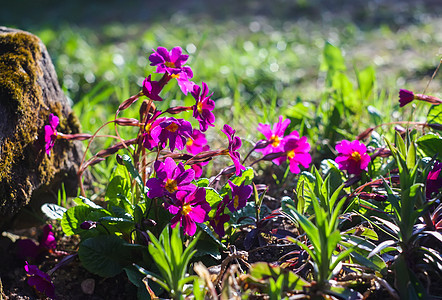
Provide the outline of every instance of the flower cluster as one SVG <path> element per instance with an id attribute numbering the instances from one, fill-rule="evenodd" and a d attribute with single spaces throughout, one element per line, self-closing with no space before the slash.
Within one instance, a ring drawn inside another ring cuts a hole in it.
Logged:
<path id="1" fill-rule="evenodd" d="M 274 124 L 272 129 L 270 125 L 260 123 L 257 129 L 266 137 L 266 140 L 261 141 L 261 148 L 257 148 L 256 151 L 262 152 L 266 156 L 270 156 L 273 162 L 278 165 L 286 161 L 288 161 L 291 173 L 300 173 L 299 163 L 306 168 L 308 168 L 312 160 L 311 156 L 309 153 L 310 149 L 310 145 L 307 141 L 307 137 L 300 137 L 298 132 L 296 130 L 285 136 L 284 133 L 290 122 L 287 118 L 285 121 L 281 115 L 278 122 Z"/>

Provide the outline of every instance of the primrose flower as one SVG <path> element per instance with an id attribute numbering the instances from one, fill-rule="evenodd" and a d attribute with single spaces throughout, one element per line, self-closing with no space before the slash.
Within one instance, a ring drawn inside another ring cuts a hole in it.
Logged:
<path id="1" fill-rule="evenodd" d="M 28 276 L 28 281 L 27 279 L 28 284 L 34 288 L 34 289 L 52 299 L 55 299 L 55 288 L 51 280 L 50 276 L 46 273 L 38 269 L 37 265 L 31 265 L 26 262 L 25 269 Z"/>
<path id="2" fill-rule="evenodd" d="M 183 150 L 186 144 L 187 140 L 192 134 L 192 128 L 191 123 L 183 119 L 177 119 L 170 117 L 164 120 L 151 130 L 151 134 L 152 138 L 156 143 L 161 145 L 165 144 L 168 139 L 169 141 L 169 146 L 172 153 L 176 147 L 179 150 Z"/>
<path id="3" fill-rule="evenodd" d="M 55 141 L 57 138 L 57 134 L 58 134 L 56 129 L 59 124 L 59 118 L 55 115 L 51 113 L 49 116 L 49 125 L 45 125 L 44 129 L 45 133 L 45 148 L 46 154 L 50 156 L 52 148 L 54 147 Z"/>
<path id="4" fill-rule="evenodd" d="M 207 145 L 207 140 L 204 133 L 196 129 L 193 129 L 193 131 L 191 135 L 188 139 L 186 143 L 186 150 L 191 154 L 196 155 L 202 151 L 207 151 L 211 148 Z"/>
<path id="5" fill-rule="evenodd" d="M 279 121 L 273 125 L 273 130 L 269 124 L 265 124 L 259 123 L 257 130 L 259 131 L 266 137 L 268 144 L 265 148 L 261 149 L 257 149 L 256 151 L 260 152 L 264 155 L 268 154 L 282 151 L 282 147 L 284 135 L 286 129 L 290 123 L 290 119 L 283 120 L 283 116 L 279 116 Z"/>
<path id="6" fill-rule="evenodd" d="M 204 132 L 208 129 L 208 125 L 214 127 L 215 117 L 212 112 L 215 107 L 215 102 L 209 98 L 214 94 L 208 95 L 209 91 L 206 83 L 202 82 L 202 89 L 200 86 L 196 85 L 193 86 L 193 91 L 191 92 L 192 96 L 196 99 L 196 103 L 193 107 L 193 117 L 199 121 L 200 125 L 200 130 Z"/>
<path id="7" fill-rule="evenodd" d="M 178 191 L 193 191 L 196 187 L 193 185 L 191 183 L 195 176 L 195 172 L 191 169 L 185 170 L 183 163 L 181 162 L 177 165 L 173 159 L 169 157 L 167 157 L 164 162 L 158 161 L 154 162 L 154 169 L 156 173 L 156 177 L 150 178 L 145 185 L 149 188 L 148 195 L 149 198 L 161 197 L 166 194 L 170 195 Z"/>
<path id="8" fill-rule="evenodd" d="M 147 118 L 146 123 L 144 128 L 143 139 L 143 146 L 151 151 L 154 147 L 158 146 L 158 142 L 154 140 L 151 133 L 153 128 L 157 127 L 158 125 L 166 119 L 165 117 L 156 119 L 161 113 L 161 111 L 156 111 L 155 113 Z"/>
<path id="9" fill-rule="evenodd" d="M 170 76 L 169 79 L 172 78 L 176 79 L 183 93 L 187 95 L 188 91 L 192 91 L 194 83 L 189 80 L 193 77 L 193 73 L 190 67 L 186 66 L 183 66 L 186 62 L 189 56 L 182 54 L 182 47 L 177 47 L 173 48 L 170 52 L 164 47 L 158 47 L 156 51 L 152 50 L 155 52 L 148 57 L 151 62 L 151 66 L 157 66 L 156 73 L 166 73 Z"/>
<path id="10" fill-rule="evenodd" d="M 402 107 L 411 102 L 415 99 L 415 96 L 413 92 L 405 89 L 400 89 L 399 93 L 399 97 L 400 107 Z"/>
<path id="11" fill-rule="evenodd" d="M 237 150 L 241 147 L 242 143 L 241 139 L 235 135 L 236 130 L 233 130 L 229 125 L 225 124 L 223 128 L 222 132 L 226 134 L 228 138 L 229 142 L 229 144 L 228 149 L 224 150 L 224 154 L 228 154 L 232 160 L 235 166 L 236 170 L 235 174 L 238 176 L 241 174 L 241 170 L 245 170 L 245 167 L 241 164 L 240 160 L 240 156 L 239 152 L 235 151 Z"/>
<path id="12" fill-rule="evenodd" d="M 229 215 L 224 213 L 225 206 L 226 206 L 224 202 L 222 201 L 218 207 L 218 208 L 213 219 L 211 219 L 209 223 L 213 228 L 215 232 L 216 233 L 217 233 L 219 237 L 223 237 L 225 234 L 224 224 L 230 220 L 230 216 Z"/>
<path id="13" fill-rule="evenodd" d="M 442 187 L 442 177 L 441 173 L 442 169 L 442 163 L 440 162 L 436 162 L 431 171 L 429 172 L 426 183 L 426 199 L 430 199 L 433 193 L 438 193 L 439 191 Z"/>
<path id="14" fill-rule="evenodd" d="M 170 213 L 176 215 L 171 219 L 172 229 L 180 222 L 180 227 L 183 227 L 184 233 L 190 236 L 194 235 L 196 231 L 196 223 L 202 223 L 206 221 L 211 208 L 206 199 L 206 190 L 203 188 L 198 188 L 190 193 L 186 191 L 178 191 L 172 204 L 165 203 L 165 207 Z"/>
<path id="15" fill-rule="evenodd" d="M 41 253 L 48 251 L 52 251 L 56 249 L 57 243 L 53 232 L 52 231 L 52 225 L 46 224 L 43 229 L 43 234 L 39 241 L 39 245 L 35 244 L 31 239 L 21 239 L 16 241 L 17 249 L 16 253 L 19 258 L 25 260 L 29 259 L 33 260 L 37 258 Z"/>
<path id="16" fill-rule="evenodd" d="M 232 181 L 229 180 L 228 183 L 231 189 L 231 198 L 228 194 L 224 197 L 223 201 L 229 209 L 232 212 L 236 211 L 244 207 L 245 207 L 247 201 L 250 196 L 251 196 L 252 192 L 252 187 L 249 185 L 245 185 L 241 184 L 240 186 L 235 185 Z"/>
<path id="17" fill-rule="evenodd" d="M 285 137 L 285 141 L 282 148 L 284 155 L 273 160 L 277 166 L 288 159 L 290 171 L 295 174 L 300 173 L 299 163 L 307 169 L 312 161 L 310 153 L 309 155 L 310 146 L 307 140 L 307 136 L 299 137 L 299 133 L 297 131 L 293 131 L 290 135 Z"/>
<path id="18" fill-rule="evenodd" d="M 336 146 L 336 151 L 339 153 L 335 160 L 341 170 L 347 170 L 348 173 L 351 174 L 359 175 L 363 170 L 367 171 L 368 165 L 371 159 L 367 153 L 367 149 L 364 144 L 357 140 L 351 142 L 347 140 L 343 140 L 338 144 Z"/>
<path id="19" fill-rule="evenodd" d="M 162 85 L 157 81 L 152 81 L 151 79 L 151 75 L 149 75 L 143 82 L 143 94 L 149 98 L 155 101 L 161 101 L 163 100 L 159 95 L 162 89 Z"/>

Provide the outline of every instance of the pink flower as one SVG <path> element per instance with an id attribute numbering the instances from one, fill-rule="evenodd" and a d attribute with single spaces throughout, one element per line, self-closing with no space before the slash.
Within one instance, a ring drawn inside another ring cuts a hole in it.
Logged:
<path id="1" fill-rule="evenodd" d="M 347 170 L 348 173 L 358 175 L 363 171 L 367 171 L 367 168 L 371 158 L 367 153 L 367 149 L 364 144 L 357 140 L 351 142 L 347 140 L 343 140 L 338 144 L 336 146 L 336 151 L 338 152 L 338 156 L 335 160 L 341 170 Z"/>
<path id="2" fill-rule="evenodd" d="M 284 133 L 290 122 L 289 118 L 283 121 L 283 117 L 279 115 L 279 121 L 273 125 L 273 130 L 269 124 L 265 124 L 259 123 L 257 130 L 259 131 L 266 137 L 268 144 L 265 148 L 261 149 L 257 149 L 256 151 L 260 152 L 264 155 L 268 154 L 282 151 L 283 147 L 283 143 Z"/>
<path id="3" fill-rule="evenodd" d="M 442 178 L 441 174 L 442 168 L 442 163 L 438 162 L 436 162 L 433 167 L 433 169 L 429 172 L 426 183 L 426 199 L 430 199 L 433 193 L 437 194 L 442 187 Z"/>
<path id="4" fill-rule="evenodd" d="M 203 188 L 198 188 L 192 192 L 181 191 L 177 192 L 172 204 L 165 203 L 165 207 L 170 213 L 176 215 L 171 219 L 172 229 L 180 222 L 182 228 L 183 226 L 184 233 L 190 236 L 194 235 L 196 231 L 196 223 L 202 223 L 206 221 L 208 217 L 208 213 L 212 209 L 206 200 L 206 190 Z"/>
<path id="5" fill-rule="evenodd" d="M 16 253 L 19 258 L 25 260 L 34 260 L 40 256 L 40 254 L 44 253 L 48 251 L 51 252 L 55 250 L 57 246 L 57 243 L 53 232 L 52 231 L 52 225 L 46 224 L 43 229 L 43 234 L 39 241 L 39 245 L 35 244 L 31 239 L 21 239 L 16 241 L 17 249 Z"/>
<path id="6" fill-rule="evenodd" d="M 193 107 L 193 117 L 199 121 L 200 125 L 200 130 L 204 132 L 208 129 L 208 125 L 214 127 L 215 117 L 212 112 L 215 107 L 215 102 L 209 98 L 214 94 L 208 95 L 209 91 L 206 83 L 202 82 L 202 89 L 197 85 L 193 85 L 193 91 L 191 92 L 192 96 L 196 99 L 196 103 Z"/>
<path id="7" fill-rule="evenodd" d="M 226 134 L 228 138 L 229 142 L 229 144 L 228 149 L 224 150 L 225 154 L 229 155 L 233 162 L 235 166 L 236 171 L 235 173 L 238 177 L 241 173 L 241 170 L 245 170 L 245 167 L 241 164 L 240 160 L 240 156 L 239 152 L 235 151 L 237 150 L 241 147 L 242 143 L 241 139 L 235 135 L 236 130 L 233 130 L 229 125 L 225 124 L 223 128 L 222 132 Z"/>
<path id="8" fill-rule="evenodd" d="M 181 162 L 177 165 L 173 159 L 169 157 L 167 157 L 164 162 L 156 161 L 154 165 L 154 169 L 156 173 L 156 178 L 150 178 L 145 185 L 149 188 L 148 195 L 149 198 L 161 197 L 165 195 L 165 194 L 170 195 L 178 191 L 193 191 L 196 187 L 193 185 L 191 183 L 195 176 L 194 171 L 191 169 L 185 170 L 183 163 Z"/>
<path id="9" fill-rule="evenodd" d="M 158 142 L 154 140 L 151 133 L 153 129 L 159 125 L 160 123 L 166 119 L 165 117 L 156 119 L 160 114 L 161 116 L 161 111 L 157 111 L 152 115 L 151 115 L 147 118 L 146 123 L 144 128 L 143 139 L 143 146 L 151 151 L 154 147 L 158 146 Z"/>
<path id="10" fill-rule="evenodd" d="M 292 173 L 296 174 L 300 172 L 299 163 L 306 168 L 308 168 L 312 160 L 309 153 L 310 145 L 307 141 L 307 136 L 299 137 L 299 133 L 297 131 L 293 131 L 292 133 L 284 138 L 285 142 L 284 141 L 283 148 L 284 156 L 282 156 L 273 160 L 278 165 L 287 160 L 288 160 L 290 169 Z"/>
<path id="11" fill-rule="evenodd" d="M 28 264 L 26 261 L 25 270 L 28 276 L 28 284 L 41 293 L 52 299 L 55 299 L 55 288 L 51 280 L 50 276 L 43 271 L 39 270 L 37 266 Z"/>
<path id="12" fill-rule="evenodd" d="M 161 145 L 165 144 L 168 139 L 169 145 L 171 151 L 173 152 L 176 147 L 179 150 L 183 150 L 186 144 L 187 140 L 192 134 L 192 128 L 191 123 L 183 119 L 177 119 L 170 117 L 164 120 L 151 130 L 151 134 L 152 138 L 156 143 Z"/>
<path id="13" fill-rule="evenodd" d="M 207 151 L 211 148 L 207 145 L 207 140 L 204 133 L 196 129 L 193 129 L 193 131 L 191 135 L 188 139 L 186 145 L 186 150 L 191 154 L 196 155 L 203 151 Z"/>
<path id="14" fill-rule="evenodd" d="M 59 118 L 55 115 L 51 113 L 49 116 L 49 125 L 45 125 L 44 129 L 45 133 L 45 148 L 46 154 L 50 156 L 52 148 L 54 147 L 55 141 L 57 138 L 57 134 L 58 134 L 56 129 L 59 124 Z"/>

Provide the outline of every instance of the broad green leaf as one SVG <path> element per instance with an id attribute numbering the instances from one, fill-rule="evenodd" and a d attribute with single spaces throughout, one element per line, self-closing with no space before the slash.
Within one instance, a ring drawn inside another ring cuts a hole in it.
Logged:
<path id="1" fill-rule="evenodd" d="M 328 70 L 341 71 L 346 70 L 345 62 L 341 52 L 340 49 L 332 45 L 331 43 L 327 42 L 325 45 L 323 52 L 323 60 L 321 64 L 321 71 L 330 71 Z"/>
<path id="2" fill-rule="evenodd" d="M 376 78 L 375 77 L 375 72 L 374 67 L 370 66 L 360 71 L 356 70 L 356 75 L 358 83 L 359 98 L 362 100 L 366 100 L 371 94 L 373 90 Z"/>
<path id="3" fill-rule="evenodd" d="M 70 235 L 77 234 L 83 230 L 80 227 L 81 223 L 88 220 L 89 215 L 94 209 L 88 206 L 79 205 L 81 206 L 75 206 L 67 210 L 64 214 L 61 223 L 62 228 L 64 233 L 69 236 Z"/>
<path id="4" fill-rule="evenodd" d="M 46 203 L 41 206 L 41 208 L 42 212 L 49 218 L 53 220 L 60 219 L 62 219 L 64 214 L 67 210 L 65 207 L 60 206 L 56 204 L 50 203 Z"/>
<path id="5" fill-rule="evenodd" d="M 427 117 L 427 123 L 432 124 L 442 124 L 442 105 L 433 105 L 430 109 L 428 114 Z"/>
<path id="6" fill-rule="evenodd" d="M 422 150 L 426 156 L 431 157 L 433 157 L 437 155 L 437 160 L 442 160 L 442 139 L 440 136 L 430 132 L 430 133 L 426 134 L 418 139 L 417 140 L 416 142 L 420 150 Z"/>

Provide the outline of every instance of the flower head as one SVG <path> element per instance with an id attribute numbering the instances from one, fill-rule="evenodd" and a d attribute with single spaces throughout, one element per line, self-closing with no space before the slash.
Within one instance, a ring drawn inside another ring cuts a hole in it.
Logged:
<path id="1" fill-rule="evenodd" d="M 51 252 L 56 249 L 57 243 L 53 232 L 52 231 L 52 225 L 46 224 L 43 229 L 43 234 L 39 241 L 39 245 L 30 239 L 21 239 L 16 241 L 17 249 L 16 253 L 19 258 L 25 260 L 33 260 L 39 257 L 43 253 L 48 251 Z"/>
<path id="2" fill-rule="evenodd" d="M 48 224 L 46 224 L 43 229 L 43 235 L 40 241 L 40 247 L 41 247 L 48 250 L 55 250 L 57 246 L 57 243 L 53 232 L 52 231 L 52 225 Z"/>
<path id="3" fill-rule="evenodd" d="M 179 150 L 183 150 L 186 144 L 187 140 L 192 134 L 192 128 L 190 122 L 183 119 L 177 119 L 170 117 L 165 119 L 155 127 L 151 131 L 151 135 L 153 140 L 158 144 L 165 144 L 168 139 L 169 145 L 171 151 L 173 152 L 176 147 Z"/>
<path id="4" fill-rule="evenodd" d="M 59 124 L 59 118 L 55 115 L 51 113 L 49 116 L 49 125 L 45 125 L 44 129 L 45 133 L 45 148 L 46 154 L 50 156 L 52 148 L 54 147 L 55 141 L 57 138 L 57 134 L 58 134 L 56 129 Z"/>
<path id="5" fill-rule="evenodd" d="M 296 174 L 300 172 L 299 163 L 306 168 L 308 168 L 312 160 L 309 153 L 310 145 L 307 141 L 307 136 L 299 137 L 299 133 L 297 131 L 293 131 L 291 134 L 286 137 L 282 148 L 284 155 L 275 159 L 274 161 L 276 164 L 280 164 L 288 159 L 290 170 L 292 173 Z"/>
<path id="6" fill-rule="evenodd" d="M 183 65 L 187 62 L 189 55 L 182 54 L 182 47 L 175 47 L 169 52 L 166 48 L 162 47 L 158 47 L 156 51 L 152 50 L 155 52 L 148 57 L 151 62 L 151 66 L 157 66 L 156 73 L 164 73 L 166 72 L 171 73 L 182 68 Z"/>
<path id="7" fill-rule="evenodd" d="M 143 94 L 149 98 L 156 101 L 161 101 L 163 100 L 159 95 L 162 89 L 162 85 L 157 81 L 152 81 L 151 79 L 151 75 L 149 75 L 143 82 Z"/>
<path id="8" fill-rule="evenodd" d="M 200 187 L 191 192 L 184 191 L 180 191 L 176 193 L 173 203 L 165 203 L 165 207 L 170 213 L 176 215 L 171 219 L 172 229 L 180 222 L 182 228 L 183 226 L 184 233 L 190 236 L 194 235 L 196 231 L 196 223 L 202 223 L 206 221 L 208 217 L 208 213 L 212 209 L 206 200 L 206 190 Z"/>
<path id="9" fill-rule="evenodd" d="M 240 156 L 239 152 L 235 151 L 237 150 L 241 147 L 242 143 L 241 139 L 235 135 L 236 130 L 233 130 L 229 125 L 225 124 L 222 131 L 224 133 L 227 135 L 229 141 L 229 145 L 225 152 L 229 155 L 233 162 L 235 166 L 236 171 L 235 173 L 238 177 L 241 173 L 241 170 L 245 170 L 245 167 L 241 164 L 240 160 Z"/>
<path id="10" fill-rule="evenodd" d="M 282 151 L 284 133 L 286 129 L 290 123 L 290 119 L 283 120 L 283 116 L 279 116 L 279 121 L 273 125 L 273 130 L 269 124 L 264 124 L 260 123 L 257 128 L 266 138 L 268 143 L 267 147 L 260 149 L 255 150 L 260 152 L 264 155 L 271 153 Z"/>
<path id="11" fill-rule="evenodd" d="M 400 107 L 402 107 L 411 102 L 415 99 L 415 96 L 413 92 L 405 89 L 400 89 L 399 93 L 399 97 Z"/>
<path id="12" fill-rule="evenodd" d="M 218 207 L 214 217 L 210 220 L 209 224 L 210 224 L 213 228 L 216 234 L 217 233 L 219 237 L 223 237 L 225 234 L 224 224 L 230 220 L 230 216 L 229 215 L 224 213 L 224 210 L 226 206 L 224 202 L 222 200 L 218 206 Z"/>
<path id="13" fill-rule="evenodd" d="M 364 144 L 357 140 L 351 142 L 347 140 L 343 140 L 343 141 L 336 145 L 336 151 L 338 152 L 338 156 L 335 160 L 341 170 L 347 170 L 348 173 L 351 174 L 359 175 L 362 171 L 366 171 L 369 163 L 371 159 L 367 153 L 367 149 Z"/>
<path id="14" fill-rule="evenodd" d="M 202 82 L 202 88 L 197 85 L 193 85 L 193 91 L 191 92 L 192 96 L 196 99 L 196 103 L 193 107 L 193 117 L 199 121 L 200 125 L 200 130 L 204 132 L 208 129 L 208 125 L 214 127 L 215 117 L 212 112 L 215 107 L 215 102 L 209 98 L 214 94 L 208 95 L 209 91 L 206 83 Z"/>
<path id="15" fill-rule="evenodd" d="M 153 129 L 166 119 L 165 117 L 161 118 L 157 118 L 161 113 L 161 111 L 156 111 L 153 115 L 149 115 L 149 116 L 146 121 L 145 128 L 144 126 L 143 141 L 143 146 L 151 151 L 154 147 L 158 146 L 158 142 L 154 140 L 151 133 Z"/>
<path id="16" fill-rule="evenodd" d="M 185 67 L 178 71 L 177 70 L 173 71 L 170 75 L 171 78 L 176 79 L 179 86 L 182 92 L 186 95 L 190 92 L 192 92 L 195 83 L 189 80 L 193 77 L 193 73 L 190 67 Z"/>
<path id="17" fill-rule="evenodd" d="M 193 191 L 196 187 L 190 183 L 195 178 L 195 172 L 191 169 L 185 170 L 184 166 L 181 162 L 177 165 L 173 159 L 169 157 L 167 157 L 164 162 L 158 161 L 155 162 L 154 167 L 156 173 L 156 177 L 150 178 L 145 185 L 149 188 L 148 195 L 149 198 L 161 197 L 166 194 L 170 195 L 178 191 Z"/>
<path id="18" fill-rule="evenodd" d="M 26 261 L 25 270 L 28 276 L 28 284 L 33 287 L 39 292 L 42 293 L 48 297 L 54 299 L 55 297 L 55 288 L 51 281 L 50 276 L 44 272 L 38 269 L 38 267 L 34 265 L 30 265 Z"/>
<path id="19" fill-rule="evenodd" d="M 433 169 L 429 172 L 426 183 L 426 199 L 430 199 L 433 193 L 438 193 L 439 191 L 442 187 L 442 177 L 441 173 L 442 169 L 442 163 L 440 162 L 436 162 L 433 167 Z"/>
<path id="20" fill-rule="evenodd" d="M 250 196 L 251 196 L 252 192 L 252 188 L 250 185 L 246 185 L 242 184 L 239 186 L 235 185 L 232 181 L 229 180 L 228 183 L 231 189 L 231 196 L 227 195 L 224 197 L 223 201 L 229 209 L 232 212 L 236 211 L 244 207 L 245 207 L 247 201 Z"/>
<path id="21" fill-rule="evenodd" d="M 207 140 L 204 133 L 196 129 L 193 129 L 193 131 L 191 135 L 188 139 L 186 143 L 186 150 L 191 154 L 196 155 L 201 152 L 203 151 L 207 151 L 211 148 L 207 145 Z"/>

